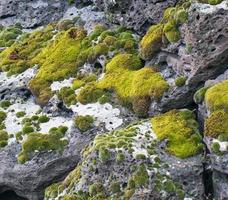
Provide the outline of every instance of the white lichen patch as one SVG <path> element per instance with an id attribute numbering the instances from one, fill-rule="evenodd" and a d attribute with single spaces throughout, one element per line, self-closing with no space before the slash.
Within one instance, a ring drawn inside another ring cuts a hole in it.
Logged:
<path id="1" fill-rule="evenodd" d="M 214 5 L 207 4 L 197 3 L 194 4 L 193 7 L 198 9 L 201 13 L 209 14 L 215 12 L 220 9 L 228 10 L 228 1 L 226 0 L 222 1 L 220 4 Z"/>
<path id="2" fill-rule="evenodd" d="M 11 86 L 12 88 L 12 85 L 18 87 L 22 87 L 27 85 L 29 80 L 31 80 L 36 74 L 36 70 L 37 72 L 36 66 L 28 69 L 22 73 L 18 75 L 15 75 L 8 77 L 6 72 L 4 72 L 0 73 L 0 83 L 1 87 L 7 86 Z"/>
<path id="3" fill-rule="evenodd" d="M 149 155 L 146 147 L 151 143 L 151 141 L 155 140 L 157 138 L 155 133 L 153 132 L 151 123 L 149 122 L 145 122 L 140 124 L 136 126 L 135 126 L 138 130 L 137 136 L 134 137 L 134 142 L 132 143 L 132 147 L 134 151 L 133 154 L 133 156 L 135 159 L 138 154 L 142 154 L 146 156 L 147 157 L 149 157 Z M 149 137 L 146 136 L 147 133 Z"/>
<path id="4" fill-rule="evenodd" d="M 8 133 L 9 134 L 14 134 L 14 135 L 22 129 L 22 123 L 21 123 L 23 118 L 17 118 L 16 115 L 17 112 L 21 112 L 22 111 L 26 113 L 26 117 L 29 116 L 35 115 L 40 109 L 40 106 L 39 106 L 34 103 L 34 99 L 30 98 L 25 102 L 18 102 L 12 105 L 7 109 L 4 111 L 7 113 L 7 117 L 5 121 L 6 130 Z"/>
<path id="5" fill-rule="evenodd" d="M 123 121 L 123 120 L 120 116 L 120 110 L 117 108 L 112 108 L 114 107 L 110 104 L 108 103 L 101 105 L 103 104 L 97 103 L 93 103 L 85 105 L 78 103 L 75 105 L 71 105 L 70 107 L 75 114 L 78 115 L 84 116 L 86 115 L 90 115 L 94 117 L 95 119 L 95 125 L 99 126 L 100 123 L 105 123 L 105 128 L 108 130 L 113 130 L 122 125 Z"/>
<path id="6" fill-rule="evenodd" d="M 56 81 L 51 84 L 51 90 L 54 91 L 59 91 L 61 88 L 66 87 L 71 87 L 73 82 L 74 78 L 68 78 L 70 79 L 66 79 L 62 81 Z"/>

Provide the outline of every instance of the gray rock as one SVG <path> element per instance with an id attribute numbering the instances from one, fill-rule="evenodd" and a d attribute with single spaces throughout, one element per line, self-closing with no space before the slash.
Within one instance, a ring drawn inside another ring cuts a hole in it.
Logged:
<path id="1" fill-rule="evenodd" d="M 144 33 L 148 28 L 151 24 L 153 24 L 157 23 L 161 20 L 163 13 L 163 11 L 167 8 L 175 5 L 178 1 L 178 0 L 161 1 L 157 0 L 93 0 L 94 3 L 97 8 L 101 10 L 106 12 L 107 16 L 112 23 L 116 23 L 133 29 L 140 33 Z"/>

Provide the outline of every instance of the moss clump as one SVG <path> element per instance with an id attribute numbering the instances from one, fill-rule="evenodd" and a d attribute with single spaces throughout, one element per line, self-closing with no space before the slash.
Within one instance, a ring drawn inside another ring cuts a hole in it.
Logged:
<path id="1" fill-rule="evenodd" d="M 109 190 L 112 194 L 119 193 L 121 191 L 120 184 L 119 182 L 112 182 L 110 186 Z"/>
<path id="2" fill-rule="evenodd" d="M 51 119 L 49 117 L 45 115 L 41 115 L 40 117 L 39 115 L 38 122 L 41 123 L 45 123 L 49 121 Z"/>
<path id="3" fill-rule="evenodd" d="M 23 134 L 28 134 L 34 132 L 34 128 L 31 126 L 26 125 L 28 126 L 24 126 L 22 129 Z"/>
<path id="4" fill-rule="evenodd" d="M 164 25 L 162 24 L 157 24 L 159 25 L 154 25 L 148 30 L 146 34 L 142 39 L 140 43 L 141 49 L 140 48 L 140 53 L 141 57 L 145 60 L 151 59 L 154 55 L 156 53 L 159 51 L 162 45 L 163 29 Z"/>
<path id="5" fill-rule="evenodd" d="M 212 112 L 216 110 L 223 109 L 226 111 L 228 111 L 228 92 L 227 94 L 228 88 L 228 80 L 226 80 L 222 82 L 217 84 L 214 86 L 208 89 L 205 95 L 205 101 L 207 106 L 210 110 Z"/>
<path id="6" fill-rule="evenodd" d="M 77 100 L 81 103 L 83 104 L 94 103 L 98 101 L 98 99 L 102 97 L 105 93 L 102 89 L 98 88 L 97 87 L 95 84 L 91 83 L 91 84 L 86 85 L 79 93 L 77 96 Z"/>
<path id="7" fill-rule="evenodd" d="M 76 98 L 75 91 L 74 90 L 68 87 L 64 87 L 62 88 L 61 88 L 57 95 L 58 95 L 58 98 L 62 100 L 64 103 L 65 104 L 68 106 L 75 104 L 76 104 L 77 100 L 76 102 Z"/>
<path id="8" fill-rule="evenodd" d="M 207 4 L 214 5 L 220 4 L 223 0 L 198 0 L 199 2 Z"/>
<path id="9" fill-rule="evenodd" d="M 5 120 L 7 116 L 5 112 L 1 111 L 0 112 L 0 124 Z"/>
<path id="10" fill-rule="evenodd" d="M 1 68 L 3 71 L 7 71 L 9 75 L 21 73 L 30 67 L 34 66 L 34 64 L 31 60 L 40 52 L 42 48 L 46 46 L 48 41 L 52 38 L 54 34 L 53 29 L 54 31 L 54 27 L 53 25 L 49 25 L 43 29 L 34 32 L 30 34 L 27 34 L 21 37 L 19 41 L 15 42 L 11 47 L 6 49 L 1 53 L 0 54 L 0 64 Z"/>
<path id="11" fill-rule="evenodd" d="M 221 153 L 220 152 L 220 144 L 218 142 L 214 142 L 212 145 L 212 151 L 217 154 Z"/>
<path id="12" fill-rule="evenodd" d="M 185 85 L 187 78 L 182 76 L 178 77 L 177 77 L 175 81 L 175 85 L 178 87 L 181 87 Z"/>
<path id="13" fill-rule="evenodd" d="M 6 131 L 0 130 L 0 148 L 7 146 L 9 137 L 7 132 Z"/>
<path id="14" fill-rule="evenodd" d="M 207 91 L 209 88 L 210 87 L 204 87 L 200 89 L 194 94 L 194 99 L 195 103 L 199 104 L 203 102 L 205 97 L 205 95 Z"/>
<path id="15" fill-rule="evenodd" d="M 166 150 L 170 153 L 176 156 L 181 158 L 185 158 L 191 156 L 192 156 L 198 153 L 202 150 L 201 137 L 200 137 L 198 129 L 198 125 L 194 118 L 194 117 L 191 111 L 187 110 L 183 111 L 173 110 L 171 111 L 156 117 L 152 118 L 152 125 L 154 130 L 156 134 L 160 140 L 168 139 L 168 142 Z"/>
<path id="16" fill-rule="evenodd" d="M 92 128 L 94 122 L 94 118 L 91 116 L 88 115 L 84 116 L 77 116 L 75 119 L 75 125 L 80 131 L 84 132 L 90 129 L 91 128 Z"/>
<path id="17" fill-rule="evenodd" d="M 18 36 L 22 34 L 22 32 L 21 27 L 17 26 L 10 26 L 5 28 L 3 28 L 5 27 L 1 28 L 0 33 L 0 47 L 8 47 L 12 45 L 18 37 Z"/>
<path id="18" fill-rule="evenodd" d="M 84 86 L 88 83 L 95 82 L 97 80 L 97 76 L 94 74 L 90 74 L 86 76 L 80 76 L 76 78 L 78 79 L 75 79 L 73 83 L 72 88 L 73 89 L 75 90 L 80 88 Z"/>
<path id="19" fill-rule="evenodd" d="M 25 116 L 27 114 L 23 111 L 20 111 L 16 113 L 16 117 L 19 118 L 21 118 Z"/>
<path id="20" fill-rule="evenodd" d="M 206 119 L 205 124 L 205 130 L 204 134 L 211 137 L 216 138 L 220 135 L 228 135 L 228 113 L 223 110 L 218 110 L 214 112 Z"/>
<path id="21" fill-rule="evenodd" d="M 107 148 L 101 147 L 99 150 L 99 158 L 101 162 L 105 163 L 109 160 L 110 156 L 109 150 Z"/>
<path id="22" fill-rule="evenodd" d="M 138 109 L 139 103 L 145 104 L 145 101 L 140 101 L 140 98 L 146 98 L 150 97 L 156 99 L 160 99 L 163 95 L 166 90 L 168 90 L 169 86 L 163 78 L 160 73 L 155 72 L 152 68 L 146 67 L 141 69 L 142 64 L 138 56 L 131 54 L 120 54 L 116 56 L 107 64 L 105 77 L 97 84 L 98 88 L 107 89 L 111 89 L 115 91 L 122 102 L 128 104 L 134 102 L 133 104 L 138 106 L 134 106 L 135 110 L 143 115 L 144 110 L 149 106 L 146 104 L 139 107 L 143 109 Z M 143 110 L 142 112 L 139 111 Z"/>
<path id="23" fill-rule="evenodd" d="M 67 142 L 66 140 L 62 140 L 57 134 L 45 134 L 35 133 L 31 133 L 27 136 L 29 137 L 22 143 L 22 150 L 18 156 L 18 162 L 20 163 L 24 163 L 31 158 L 33 152 L 34 153 L 36 151 L 42 151 L 55 150 L 62 151 Z"/>
<path id="24" fill-rule="evenodd" d="M 136 187 L 140 187 L 149 183 L 149 176 L 145 165 L 143 164 L 139 166 L 137 170 L 133 175 L 133 177 L 132 177 L 135 183 Z"/>
<path id="25" fill-rule="evenodd" d="M 98 194 L 103 192 L 104 190 L 103 184 L 101 183 L 95 183 L 89 186 L 89 192 L 90 196 L 94 196 Z"/>
<path id="26" fill-rule="evenodd" d="M 0 102 L 0 107 L 2 107 L 3 109 L 7 109 L 10 105 L 11 107 L 11 102 L 7 100 L 4 100 Z"/>
<path id="27" fill-rule="evenodd" d="M 125 159 L 125 155 L 122 153 L 118 153 L 116 156 L 116 161 L 119 162 L 123 162 Z"/>

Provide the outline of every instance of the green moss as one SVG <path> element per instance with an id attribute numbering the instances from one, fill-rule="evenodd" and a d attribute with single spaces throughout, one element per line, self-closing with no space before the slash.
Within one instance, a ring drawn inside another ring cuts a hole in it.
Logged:
<path id="1" fill-rule="evenodd" d="M 34 32 L 30 34 L 27 34 L 21 37 L 19 41 L 15 42 L 11 47 L 6 49 L 1 53 L 0 54 L 0 65 L 3 71 L 7 71 L 9 75 L 21 73 L 30 67 L 33 67 L 34 63 L 30 61 L 33 58 L 40 52 L 42 48 L 46 46 L 48 41 L 52 38 L 54 34 L 53 29 L 54 31 L 54 25 L 50 25 L 42 29 Z"/>
<path id="2" fill-rule="evenodd" d="M 22 129 L 23 134 L 28 134 L 34 132 L 34 128 L 31 126 L 24 126 Z"/>
<path id="3" fill-rule="evenodd" d="M 53 184 L 47 188 L 45 190 L 45 198 L 54 198 L 58 196 L 58 194 L 59 188 L 61 184 L 60 183 L 56 183 L 54 184 Z"/>
<path id="4" fill-rule="evenodd" d="M 0 112 L 0 124 L 5 120 L 7 116 L 5 112 L 1 111 Z"/>
<path id="5" fill-rule="evenodd" d="M 9 137 L 7 132 L 6 131 L 0 130 L 0 148 L 7 146 Z"/>
<path id="6" fill-rule="evenodd" d="M 108 150 L 108 149 L 101 147 L 99 150 L 99 158 L 101 162 L 105 163 L 109 160 L 110 156 L 110 154 Z"/>
<path id="7" fill-rule="evenodd" d="M 139 166 L 137 170 L 133 175 L 133 179 L 135 183 L 136 187 L 140 187 L 149 183 L 149 176 L 146 168 L 144 164 L 143 164 Z"/>
<path id="8" fill-rule="evenodd" d="M 187 78 L 183 76 L 178 76 L 180 77 L 177 77 L 175 81 L 175 85 L 178 87 L 184 86 L 186 82 Z"/>
<path id="9" fill-rule="evenodd" d="M 89 186 L 89 194 L 92 196 L 94 196 L 104 191 L 103 184 L 101 183 L 95 183 Z"/>
<path id="10" fill-rule="evenodd" d="M 137 160 L 145 160 L 146 158 L 147 157 L 143 154 L 137 154 L 136 157 Z"/>
<path id="11" fill-rule="evenodd" d="M 91 116 L 88 115 L 84 116 L 77 116 L 75 119 L 75 125 L 80 131 L 84 132 L 92 128 L 94 122 L 94 118 Z"/>
<path id="12" fill-rule="evenodd" d="M 11 104 L 11 102 L 7 100 L 4 100 L 0 102 L 0 107 L 4 108 L 2 109 L 7 109 Z"/>
<path id="13" fill-rule="evenodd" d="M 118 153 L 116 156 L 116 161 L 119 162 L 123 162 L 125 159 L 125 155 L 122 153 Z"/>
<path id="14" fill-rule="evenodd" d="M 169 42 L 173 43 L 178 41 L 180 38 L 180 33 L 175 22 L 173 21 L 169 21 L 171 22 L 166 23 L 164 27 L 164 31 L 165 35 Z"/>
<path id="15" fill-rule="evenodd" d="M 199 2 L 208 4 L 212 5 L 216 5 L 221 3 L 223 0 L 198 0 Z"/>
<path id="16" fill-rule="evenodd" d="M 195 103 L 199 104 L 203 102 L 205 97 L 205 95 L 207 91 L 209 88 L 210 87 L 203 87 L 197 91 L 194 95 L 194 99 Z"/>
<path id="17" fill-rule="evenodd" d="M 152 118 L 152 125 L 154 130 L 156 134 L 160 140 L 168 139 L 168 142 L 166 150 L 170 153 L 176 156 L 181 158 L 185 158 L 191 156 L 192 156 L 200 152 L 202 149 L 201 139 L 199 135 L 198 126 L 191 111 L 188 110 L 182 111 L 173 110 L 166 113 L 156 117 Z"/>
<path id="18" fill-rule="evenodd" d="M 118 182 L 112 182 L 110 186 L 109 190 L 112 194 L 119 193 L 121 191 L 120 187 L 120 183 Z"/>
<path id="19" fill-rule="evenodd" d="M 163 94 L 169 87 L 165 80 L 164 80 L 160 74 L 155 72 L 152 68 L 147 67 L 140 69 L 142 67 L 142 63 L 136 55 L 130 54 L 120 54 L 116 56 L 107 64 L 105 77 L 98 83 L 98 87 L 104 89 L 112 89 L 116 92 L 118 96 L 121 101 L 127 104 L 132 103 L 134 98 L 151 97 L 157 99 L 161 98 Z"/>
<path id="20" fill-rule="evenodd" d="M 82 89 L 77 96 L 77 100 L 81 103 L 84 104 L 93 103 L 97 102 L 99 98 L 103 96 L 105 94 L 103 90 L 99 88 L 97 88 L 95 84 L 92 83 L 87 85 L 83 88 Z"/>
<path id="21" fill-rule="evenodd" d="M 108 103 L 110 100 L 108 95 L 106 94 L 102 95 L 98 100 L 98 101 L 101 105 L 102 104 Z"/>
<path id="22" fill-rule="evenodd" d="M 25 116 L 27 114 L 23 111 L 20 111 L 16 113 L 16 117 L 19 118 L 21 118 Z"/>
<path id="23" fill-rule="evenodd" d="M 142 39 L 140 43 L 141 48 L 140 51 L 141 57 L 146 60 L 148 60 L 152 58 L 160 49 L 162 45 L 163 29 L 164 25 L 162 24 L 157 24 L 159 25 L 154 25 L 148 30 L 146 34 Z"/>
<path id="24" fill-rule="evenodd" d="M 38 122 L 41 123 L 45 123 L 49 121 L 51 119 L 49 117 L 45 115 L 41 115 L 40 117 L 39 115 Z"/>
<path id="25" fill-rule="evenodd" d="M 210 136 L 211 137 L 216 138 L 220 135 L 228 135 L 228 113 L 223 110 L 218 110 L 214 112 L 205 120 L 204 131 L 205 129 L 204 133 L 206 136 Z"/>
<path id="26" fill-rule="evenodd" d="M 68 87 L 64 87 L 62 88 L 61 88 L 57 95 L 58 95 L 59 100 L 60 99 L 68 106 L 75 104 L 76 104 L 76 98 L 75 91 L 72 89 Z"/>
<path id="27" fill-rule="evenodd" d="M 220 144 L 216 142 L 215 141 L 212 145 L 212 151 L 217 154 L 221 153 L 220 152 Z"/>
<path id="28" fill-rule="evenodd" d="M 219 141 L 224 142 L 228 142 L 228 134 L 226 133 L 222 133 L 224 134 L 220 134 L 218 138 Z"/>
<path id="29" fill-rule="evenodd" d="M 22 150 L 18 156 L 18 161 L 19 163 L 23 163 L 30 159 L 30 158 L 35 151 L 42 151 L 55 150 L 62 151 L 67 142 L 66 140 L 62 140 L 57 134 L 46 134 L 34 133 L 30 133 L 27 138 L 22 144 Z"/>
<path id="30" fill-rule="evenodd" d="M 227 94 L 228 88 L 228 80 L 224 80 L 226 81 L 221 82 L 210 88 L 206 91 L 205 97 L 205 101 L 207 106 L 210 110 L 212 112 L 216 110 L 223 109 L 226 111 L 228 111 L 228 92 Z"/>

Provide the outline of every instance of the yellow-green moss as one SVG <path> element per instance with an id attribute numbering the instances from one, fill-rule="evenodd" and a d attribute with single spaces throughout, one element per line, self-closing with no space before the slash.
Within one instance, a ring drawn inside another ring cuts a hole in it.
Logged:
<path id="1" fill-rule="evenodd" d="M 50 25 L 42 29 L 34 32 L 30 34 L 27 34 L 21 37 L 21 39 L 10 47 L 5 50 L 1 53 L 0 54 L 0 64 L 1 68 L 3 71 L 7 71 L 9 75 L 16 74 L 20 73 L 24 71 L 28 68 L 33 66 L 33 64 L 31 61 L 32 57 L 33 58 L 40 52 L 42 48 L 46 46 L 48 41 L 52 38 L 54 34 L 53 29 L 54 31 L 54 25 Z"/>
<path id="2" fill-rule="evenodd" d="M 91 116 L 87 115 L 85 116 L 77 116 L 75 119 L 75 124 L 77 128 L 83 132 L 84 132 L 90 129 L 91 128 L 92 128 L 94 122 L 94 118 Z"/>
<path id="3" fill-rule="evenodd" d="M 140 53 L 142 58 L 146 60 L 147 60 L 153 57 L 153 55 L 159 51 L 162 45 L 163 29 L 164 25 L 162 24 L 157 24 L 159 25 L 154 25 L 148 30 L 146 34 L 142 39 L 140 43 L 141 48 Z"/>
<path id="4" fill-rule="evenodd" d="M 225 109 L 223 110 L 228 111 L 228 80 L 224 80 L 226 81 L 221 82 L 210 88 L 206 91 L 205 98 L 206 104 L 207 106 L 210 110 L 212 112 L 216 110 Z"/>
<path id="5" fill-rule="evenodd" d="M 67 141 L 61 139 L 63 138 L 59 137 L 59 134 L 51 134 L 53 133 L 48 134 L 34 133 L 30 133 L 27 138 L 22 144 L 22 150 L 19 154 L 17 158 L 19 163 L 24 163 L 31 158 L 32 154 L 36 151 L 40 151 L 55 150 L 62 151 L 64 146 L 67 144 Z"/>
<path id="6" fill-rule="evenodd" d="M 0 130 L 0 148 L 5 147 L 8 143 L 8 141 L 9 137 L 7 132 L 2 130 Z"/>
<path id="7" fill-rule="evenodd" d="M 160 74 L 161 73 L 156 73 L 153 69 L 148 67 L 142 68 L 142 64 L 138 56 L 131 54 L 120 54 L 116 56 L 107 64 L 105 77 L 98 83 L 98 87 L 104 89 L 110 89 L 114 90 L 122 102 L 129 104 L 136 98 L 145 97 L 150 97 L 156 99 L 160 99 L 166 90 L 168 90 L 169 86 Z"/>
<path id="8" fill-rule="evenodd" d="M 220 4 L 223 0 L 198 0 L 199 2 L 207 4 L 214 5 Z"/>
<path id="9" fill-rule="evenodd" d="M 226 112 L 223 110 L 216 110 L 218 111 L 214 111 L 205 121 L 205 135 L 208 136 L 215 138 L 216 138 L 221 135 L 227 135 L 228 137 L 228 112 Z"/>
<path id="10" fill-rule="evenodd" d="M 68 106 L 75 104 L 77 102 L 76 99 L 75 91 L 72 89 L 68 87 L 64 87 L 62 88 L 61 88 L 57 95 L 58 95 L 59 100 L 60 99 Z"/>
<path id="11" fill-rule="evenodd" d="M 185 85 L 185 83 L 187 79 L 187 78 L 183 76 L 180 76 L 175 79 L 175 84 L 177 87 L 181 87 L 181 86 Z"/>
<path id="12" fill-rule="evenodd" d="M 169 153 L 181 158 L 185 158 L 196 154 L 202 150 L 201 138 L 200 137 L 198 129 L 198 125 L 191 111 L 187 110 L 183 111 L 173 110 L 163 114 L 152 118 L 152 126 L 157 136 L 160 140 L 168 139 L 168 143 L 166 149 Z"/>

